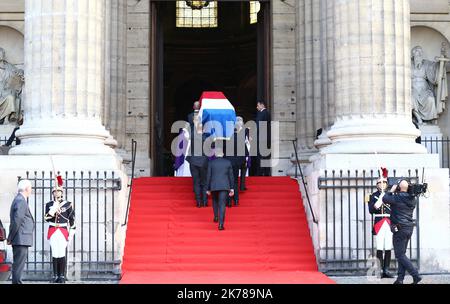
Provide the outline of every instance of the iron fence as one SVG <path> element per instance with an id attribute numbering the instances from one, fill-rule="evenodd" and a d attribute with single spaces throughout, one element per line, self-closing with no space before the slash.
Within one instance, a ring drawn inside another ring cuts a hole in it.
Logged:
<path id="1" fill-rule="evenodd" d="M 322 272 L 345 275 L 350 274 L 364 275 L 376 267 L 376 253 L 375 240 L 372 234 L 373 216 L 368 212 L 367 195 L 376 191 L 376 182 L 379 172 L 371 170 L 366 171 L 334 170 L 324 172 L 324 176 L 318 178 L 318 187 L 320 191 L 321 201 L 326 202 L 321 206 L 320 237 L 319 267 Z M 420 260 L 419 227 L 417 224 L 408 246 L 407 255 L 418 268 Z M 418 170 L 408 170 L 398 176 L 408 178 L 413 183 L 418 181 Z M 414 216 L 417 223 L 419 222 L 419 204 L 417 204 Z M 397 267 L 395 257 L 390 265 Z M 395 169 L 392 176 L 397 177 Z"/>
<path id="2" fill-rule="evenodd" d="M 5 145 L 8 141 L 9 137 L 5 136 L 0 136 L 0 146 Z M 11 146 L 15 146 L 17 143 L 17 139 L 16 139 L 12 141 Z"/>
<path id="3" fill-rule="evenodd" d="M 440 168 L 450 168 L 450 137 L 439 137 L 425 137 L 421 138 L 421 144 L 427 148 L 428 153 L 433 154 L 439 154 L 440 164 Z"/>
<path id="4" fill-rule="evenodd" d="M 62 175 L 64 182 L 64 191 L 65 199 L 73 203 L 75 211 L 76 233 L 67 250 L 67 274 L 69 279 L 79 280 L 88 279 L 117 279 L 120 275 L 120 258 L 118 254 L 118 242 L 115 241 L 117 228 L 120 224 L 120 220 L 116 212 L 116 196 L 122 185 L 121 179 L 115 176 L 115 172 L 92 172 L 74 172 L 56 173 Z M 49 243 L 47 239 L 47 229 L 48 225 L 44 220 L 45 204 L 53 199 L 51 191 L 55 184 L 55 179 L 52 172 L 36 172 L 26 172 L 25 176 L 19 178 L 25 178 L 31 180 L 33 187 L 33 194 L 28 200 L 31 212 L 35 220 L 34 244 L 29 250 L 25 271 L 25 279 L 38 280 L 50 279 L 51 273 L 51 253 Z"/>

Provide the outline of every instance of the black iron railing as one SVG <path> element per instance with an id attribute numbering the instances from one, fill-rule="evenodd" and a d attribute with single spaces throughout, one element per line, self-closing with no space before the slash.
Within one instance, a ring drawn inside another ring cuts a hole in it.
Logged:
<path id="1" fill-rule="evenodd" d="M 6 145 L 6 144 L 8 141 L 9 137 L 5 136 L 1 136 L 3 137 L 0 137 L 0 146 L 5 145 Z M 17 143 L 16 144 L 17 139 L 16 137 L 16 139 L 12 141 L 11 146 L 15 146 Z"/>
<path id="2" fill-rule="evenodd" d="M 305 181 L 304 177 L 299 161 L 297 149 L 297 139 L 291 141 L 293 142 L 293 143 L 296 160 L 296 164 L 297 164 L 295 171 L 295 178 L 299 177 L 298 176 L 297 171 L 297 167 L 299 170 L 301 178 L 304 188 L 305 194 L 307 201 L 313 220 L 314 223 L 318 223 L 318 221 L 315 215 L 313 208 L 312 208 L 308 192 L 307 184 Z"/>
<path id="3" fill-rule="evenodd" d="M 132 164 L 131 162 L 132 168 L 131 177 L 130 181 L 128 185 L 129 190 L 128 195 L 127 209 L 126 210 L 124 224 L 123 222 L 122 226 L 126 226 L 128 221 L 128 217 L 130 204 L 131 198 L 132 188 L 134 176 L 135 166 L 136 155 L 137 143 L 138 142 L 133 139 L 132 140 Z"/>
<path id="4" fill-rule="evenodd" d="M 448 137 L 425 137 L 421 138 L 421 144 L 425 146 L 427 148 L 428 152 L 428 153 L 435 154 L 439 154 L 440 164 L 441 168 L 450 168 L 450 138 Z"/>
<path id="5" fill-rule="evenodd" d="M 118 254 L 118 244 L 116 240 L 116 231 L 121 222 L 116 214 L 117 208 L 116 196 L 122 187 L 122 180 L 113 172 L 83 172 L 77 172 L 73 171 L 60 173 L 64 180 L 64 193 L 65 199 L 73 203 L 75 209 L 76 233 L 73 239 L 69 244 L 67 258 L 67 272 L 69 279 L 81 280 L 86 279 L 116 279 L 120 274 L 120 258 Z M 53 199 L 51 191 L 55 184 L 55 179 L 52 172 L 41 172 L 33 171 L 19 177 L 19 180 L 23 178 L 31 180 L 33 187 L 33 193 L 28 200 L 31 212 L 35 220 L 34 245 L 30 247 L 25 271 L 26 279 L 39 280 L 44 280 L 51 277 L 51 255 L 47 234 L 48 225 L 44 220 L 45 204 Z"/>
<path id="6" fill-rule="evenodd" d="M 320 236 L 319 267 L 322 272 L 340 274 L 357 274 L 364 275 L 373 268 L 376 261 L 376 254 L 375 239 L 372 233 L 373 217 L 368 211 L 367 196 L 376 191 L 376 182 L 379 172 L 371 170 L 365 171 L 334 170 L 324 172 L 324 176 L 319 178 L 318 183 L 321 200 L 325 206 L 321 206 Z M 420 227 L 417 225 L 406 253 L 415 265 L 419 267 L 420 255 Z M 418 170 L 410 170 L 398 176 L 407 178 L 412 182 L 418 182 Z M 419 203 L 415 210 L 415 217 L 417 224 L 419 221 Z M 394 258 L 391 266 L 397 266 Z M 393 176 L 398 174 L 394 169 Z"/>

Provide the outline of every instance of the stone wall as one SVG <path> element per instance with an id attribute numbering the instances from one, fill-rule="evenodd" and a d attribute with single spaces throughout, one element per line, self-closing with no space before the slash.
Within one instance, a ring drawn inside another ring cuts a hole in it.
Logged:
<path id="1" fill-rule="evenodd" d="M 278 164 L 272 168 L 272 175 L 286 175 L 288 170 L 292 165 L 290 159 L 293 152 L 293 146 L 291 141 L 296 138 L 296 125 L 297 115 L 296 96 L 297 92 L 296 83 L 296 64 L 295 60 L 296 44 L 295 32 L 296 28 L 296 16 L 295 9 L 296 1 L 292 0 L 282 1 L 272 1 L 272 102 L 272 121 L 279 121 L 279 153 Z"/>
<path id="2" fill-rule="evenodd" d="M 126 147 L 127 151 L 131 151 L 131 139 L 135 139 L 138 143 L 137 150 L 136 175 L 151 175 L 149 154 L 150 146 L 150 108 L 150 59 L 149 55 L 150 47 L 150 1 L 128 0 L 127 25 L 127 87 L 126 92 L 127 96 L 126 121 Z"/>

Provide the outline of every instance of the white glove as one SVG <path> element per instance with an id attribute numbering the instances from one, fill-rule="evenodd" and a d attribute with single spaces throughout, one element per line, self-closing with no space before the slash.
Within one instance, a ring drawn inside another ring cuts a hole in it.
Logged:
<path id="1" fill-rule="evenodd" d="M 378 209 L 380 208 L 383 203 L 382 199 L 385 194 L 386 193 L 382 193 L 375 204 L 374 205 L 375 208 Z"/>
<path id="2" fill-rule="evenodd" d="M 52 206 L 51 208 L 50 206 L 49 214 L 52 216 L 54 216 L 56 212 L 58 212 L 60 208 L 59 209 L 59 204 L 58 202 L 54 202 Z"/>
<path id="3" fill-rule="evenodd" d="M 76 229 L 70 229 L 69 234 L 69 241 L 70 243 L 73 239 L 76 231 L 74 230 Z"/>

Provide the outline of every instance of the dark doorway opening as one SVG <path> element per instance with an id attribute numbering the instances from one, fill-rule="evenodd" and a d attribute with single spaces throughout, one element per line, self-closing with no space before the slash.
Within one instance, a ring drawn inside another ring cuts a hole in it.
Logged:
<path id="1" fill-rule="evenodd" d="M 243 117 L 245 122 L 254 119 L 257 98 L 268 99 L 268 53 L 269 22 L 268 17 L 269 2 L 261 2 L 261 8 L 258 14 L 258 23 L 250 24 L 250 1 L 217 1 L 217 27 L 195 28 L 177 27 L 177 12 L 176 1 L 157 1 L 152 4 L 153 23 L 154 27 L 152 40 L 155 44 L 152 63 L 158 66 L 153 68 L 154 80 L 152 99 L 154 132 L 157 136 L 152 136 L 152 154 L 154 175 L 173 176 L 173 157 L 171 153 L 171 143 L 178 134 L 171 133 L 171 126 L 175 121 L 186 120 L 194 102 L 199 99 L 203 91 L 222 91 L 236 109 L 236 114 Z"/>

